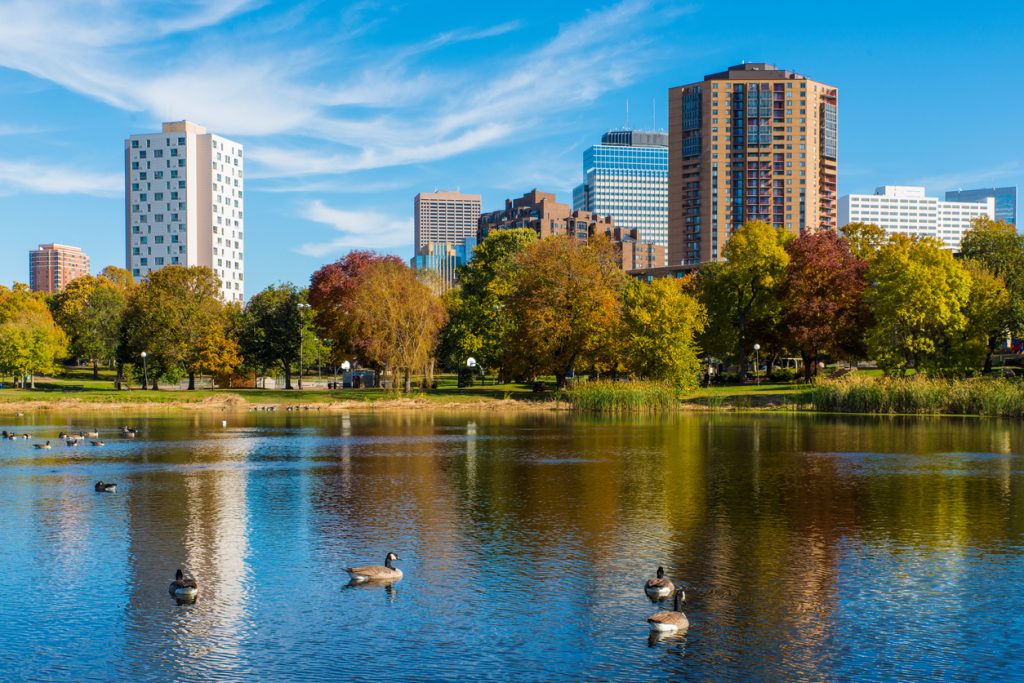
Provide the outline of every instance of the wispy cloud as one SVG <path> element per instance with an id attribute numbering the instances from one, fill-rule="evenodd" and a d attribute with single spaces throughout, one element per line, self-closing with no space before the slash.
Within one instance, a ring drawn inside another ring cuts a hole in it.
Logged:
<path id="1" fill-rule="evenodd" d="M 364 170 L 435 161 L 539 133 L 546 123 L 632 81 L 649 60 L 646 30 L 658 21 L 658 0 L 625 0 L 560 27 L 556 35 L 513 54 L 441 68 L 424 65 L 424 55 L 461 42 L 491 40 L 523 28 L 519 21 L 451 30 L 407 46 L 348 46 L 384 11 L 367 2 L 346 11 L 359 13 L 361 28 L 348 34 L 293 37 L 294 31 L 273 31 L 236 41 L 229 52 L 220 39 L 179 41 L 168 51 L 168 40 L 184 32 L 206 32 L 219 37 L 223 24 L 257 6 L 248 0 L 198 0 L 137 3 L 130 0 L 70 0 L 59 5 L 15 0 L 0 5 L 0 65 L 21 70 L 126 110 L 146 112 L 156 119 L 190 118 L 224 134 L 246 137 L 251 177 L 278 178 L 343 174 Z"/>
<path id="2" fill-rule="evenodd" d="M 351 249 L 389 249 L 406 245 L 412 232 L 413 222 L 411 218 L 399 218 L 376 211 L 339 209 L 327 206 L 320 200 L 314 200 L 306 205 L 301 212 L 302 217 L 310 221 L 330 226 L 342 234 L 338 237 L 324 242 L 312 242 L 301 244 L 294 251 L 301 254 L 319 258 L 333 254 L 338 254 Z"/>
<path id="3" fill-rule="evenodd" d="M 106 197 L 118 196 L 124 192 L 124 176 L 119 173 L 92 172 L 76 167 L 57 165 L 48 165 L 36 162 L 0 160 L 0 194 L 10 194 L 16 192 L 26 192 L 38 194 L 82 194 Z"/>
<path id="4" fill-rule="evenodd" d="M 912 181 L 912 184 L 943 191 L 961 188 L 967 189 L 981 187 L 995 183 L 1009 182 L 1019 175 L 1022 169 L 1021 161 L 1009 161 L 982 169 L 977 169 L 922 177 Z"/>

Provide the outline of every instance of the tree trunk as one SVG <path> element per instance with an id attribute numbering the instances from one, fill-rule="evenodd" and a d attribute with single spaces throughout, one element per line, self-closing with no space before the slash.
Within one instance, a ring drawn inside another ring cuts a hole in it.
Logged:
<path id="1" fill-rule="evenodd" d="M 285 389 L 289 390 L 293 389 L 291 381 L 291 372 L 290 363 L 285 362 L 284 366 L 285 376 Z"/>
<path id="2" fill-rule="evenodd" d="M 404 393 L 408 394 L 411 393 L 411 383 L 410 374 L 407 368 L 404 373 Z"/>
<path id="3" fill-rule="evenodd" d="M 98 359 L 94 358 L 93 361 L 93 378 L 94 380 L 98 379 Z"/>
<path id="4" fill-rule="evenodd" d="M 556 376 L 556 388 L 560 389 L 564 388 L 565 384 L 566 376 L 564 373 L 556 373 L 555 378 Z"/>
<path id="5" fill-rule="evenodd" d="M 188 391 L 195 391 L 195 372 L 188 372 Z"/>
<path id="6" fill-rule="evenodd" d="M 983 374 L 988 375 L 992 373 L 992 358 L 996 344 L 996 339 L 993 335 L 988 338 L 987 350 L 983 370 Z"/>
<path id="7" fill-rule="evenodd" d="M 804 380 L 809 383 L 812 379 L 812 374 L 816 373 L 816 364 L 812 367 L 813 360 L 811 355 L 805 352 L 801 351 L 801 356 L 804 367 Z"/>

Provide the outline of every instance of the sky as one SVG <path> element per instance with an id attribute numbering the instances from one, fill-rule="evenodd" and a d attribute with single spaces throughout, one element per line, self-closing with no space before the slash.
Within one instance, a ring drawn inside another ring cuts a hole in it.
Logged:
<path id="1" fill-rule="evenodd" d="M 839 88 L 839 192 L 869 192 L 882 184 L 919 184 L 938 197 L 948 189 L 1024 184 L 1023 89 L 1018 45 L 1024 20 L 1024 3 L 1008 0 L 973 5 L 943 0 L 851 3 L 627 0 L 602 4 L 571 2 L 279 2 L 252 0 L 0 0 L 0 284 L 28 280 L 28 250 L 48 241 L 80 246 L 90 255 L 94 271 L 124 262 L 123 140 L 130 135 L 159 131 L 162 121 L 188 119 L 245 145 L 246 295 L 279 281 L 307 284 L 312 271 L 358 247 L 411 257 L 413 197 L 417 192 L 450 189 L 482 194 L 485 212 L 536 187 L 571 203 L 571 188 L 582 180 L 582 153 L 606 131 L 622 127 L 667 129 L 667 90 L 744 61 L 769 62 Z"/>

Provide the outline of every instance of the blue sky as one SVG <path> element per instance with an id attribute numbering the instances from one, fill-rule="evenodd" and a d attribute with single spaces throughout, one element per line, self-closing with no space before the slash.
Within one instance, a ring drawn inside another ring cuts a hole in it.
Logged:
<path id="1" fill-rule="evenodd" d="M 666 127 L 666 90 L 743 61 L 767 61 L 840 87 L 840 193 L 863 192 L 882 184 L 925 184 L 933 195 L 958 187 L 1024 184 L 1024 99 L 1019 52 L 1024 3 L 1003 1 L 975 5 L 947 2 L 776 3 L 732 2 L 679 3 L 639 0 L 605 4 L 518 1 L 514 3 L 250 2 L 246 0 L 104 1 L 0 0 L 0 283 L 27 280 L 27 252 L 38 243 L 55 241 L 80 246 L 90 254 L 95 271 L 110 263 L 123 266 L 123 138 L 158 129 L 161 121 L 189 118 L 246 146 L 246 293 L 280 280 L 306 284 L 312 270 L 356 247 L 411 256 L 413 195 L 420 190 L 451 189 L 482 193 L 485 211 L 536 186 L 571 202 L 571 187 L 580 181 L 582 152 L 606 130 L 624 125 L 627 99 L 633 128 Z"/>

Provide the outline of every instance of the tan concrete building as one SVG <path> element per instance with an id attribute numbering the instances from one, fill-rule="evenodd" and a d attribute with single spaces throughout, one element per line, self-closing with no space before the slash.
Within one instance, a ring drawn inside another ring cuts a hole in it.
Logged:
<path id="1" fill-rule="evenodd" d="M 428 193 L 418 193 L 414 199 L 414 243 L 417 250 L 430 243 L 449 243 L 455 245 L 461 244 L 468 238 L 476 238 L 478 222 L 481 213 L 481 194 L 464 194 L 459 192 L 437 191 Z"/>
<path id="2" fill-rule="evenodd" d="M 598 234 L 608 237 L 618 249 L 619 266 L 626 270 L 644 267 L 653 267 L 665 265 L 666 250 L 663 246 L 641 240 L 639 229 L 625 230 L 617 227 L 612 216 L 602 216 L 589 211 L 573 210 L 569 205 L 558 202 L 554 193 L 541 192 L 535 189 L 520 198 L 506 200 L 505 209 L 482 214 L 479 221 L 478 240 L 482 242 L 491 231 L 520 228 L 531 228 L 541 238 L 564 234 L 584 241 Z"/>
<path id="3" fill-rule="evenodd" d="M 56 244 L 41 244 L 38 249 L 29 252 L 29 280 L 31 289 L 38 292 L 55 293 L 62 291 L 67 284 L 77 277 L 89 274 L 90 262 L 89 257 L 78 247 Z"/>
<path id="4" fill-rule="evenodd" d="M 703 81 L 669 89 L 669 234 L 668 263 L 675 266 L 720 260 L 731 232 L 749 220 L 760 220 L 798 234 L 809 230 L 837 228 L 837 205 L 838 89 L 766 63 L 745 63 L 705 77 Z"/>

